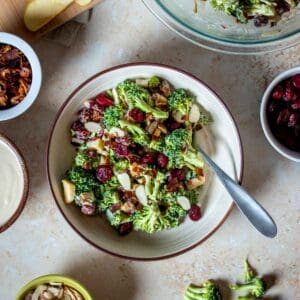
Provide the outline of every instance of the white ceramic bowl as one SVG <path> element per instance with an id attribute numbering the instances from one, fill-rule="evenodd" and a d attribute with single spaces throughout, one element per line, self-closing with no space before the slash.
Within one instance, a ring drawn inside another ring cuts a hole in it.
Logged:
<path id="1" fill-rule="evenodd" d="M 224 221 L 233 207 L 233 201 L 216 178 L 207 170 L 207 183 L 203 189 L 199 199 L 203 212 L 202 220 L 193 223 L 188 217 L 178 228 L 161 232 L 151 235 L 140 232 L 133 232 L 125 237 L 120 237 L 111 227 L 105 219 L 100 217 L 85 217 L 75 205 L 68 205 L 64 203 L 61 181 L 67 171 L 70 167 L 75 153 L 74 148 L 70 143 L 70 135 L 69 130 L 72 123 L 76 120 L 78 111 L 86 100 L 110 88 L 114 87 L 125 79 L 132 78 L 149 77 L 155 75 L 166 79 L 176 87 L 188 89 L 192 94 L 197 95 L 197 101 L 210 112 L 214 120 L 208 131 L 201 130 L 196 139 L 211 155 L 214 160 L 237 181 L 241 181 L 243 170 L 243 155 L 241 142 L 236 124 L 227 108 L 220 98 L 209 88 L 197 78 L 183 71 L 163 65 L 141 63 L 119 66 L 102 72 L 89 79 L 77 88 L 70 96 L 59 111 L 50 136 L 47 153 L 47 170 L 50 186 L 57 205 L 68 222 L 78 233 L 92 245 L 109 253 L 135 260 L 151 260 L 165 258 L 176 255 L 195 247 L 211 235 Z"/>
<path id="2" fill-rule="evenodd" d="M 28 196 L 29 184 L 29 179 L 26 164 L 22 155 L 14 143 L 4 135 L 0 133 L 0 147 L 6 152 L 9 159 L 10 166 L 15 177 L 14 184 L 10 186 L 14 188 L 14 193 L 15 197 L 11 197 L 9 202 L 5 203 L 3 196 L 0 202 L 0 233 L 6 230 L 15 222 L 22 212 L 26 202 Z M 1 165 L 0 168 L 0 174 L 4 176 L 6 176 L 0 180 L 5 183 L 8 178 L 9 173 L 5 172 L 3 175 L 1 172 Z M 2 194 L 8 191 L 1 191 Z"/>
<path id="3" fill-rule="evenodd" d="M 28 93 L 21 103 L 15 106 L 8 109 L 0 110 L 0 121 L 4 121 L 7 120 L 12 119 L 24 113 L 33 103 L 36 99 L 39 93 L 42 81 L 42 75 L 41 66 L 38 58 L 35 52 L 29 44 L 22 39 L 14 35 L 8 33 L 0 32 L 0 43 L 11 45 L 17 48 L 22 51 L 27 58 L 30 64 L 32 71 L 32 83 Z"/>
<path id="4" fill-rule="evenodd" d="M 289 149 L 283 145 L 276 139 L 271 130 L 267 118 L 267 107 L 270 96 L 272 91 L 275 87 L 278 84 L 282 81 L 296 74 L 300 74 L 300 65 L 291 69 L 287 70 L 280 74 L 270 83 L 263 96 L 260 109 L 260 118 L 262 127 L 265 135 L 267 139 L 274 149 L 282 155 L 287 158 L 291 160 L 296 162 L 300 162 L 300 153 Z"/>

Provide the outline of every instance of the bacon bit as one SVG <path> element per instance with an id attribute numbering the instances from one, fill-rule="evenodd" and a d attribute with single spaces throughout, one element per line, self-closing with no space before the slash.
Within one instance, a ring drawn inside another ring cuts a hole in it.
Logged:
<path id="1" fill-rule="evenodd" d="M 195 171 L 198 177 L 199 176 L 204 176 L 204 173 L 202 168 L 196 168 Z"/>
<path id="2" fill-rule="evenodd" d="M 161 134 L 161 130 L 158 128 L 157 127 L 152 136 L 153 139 L 159 139 L 159 138 Z"/>
<path id="3" fill-rule="evenodd" d="M 116 203 L 112 205 L 111 209 L 110 209 L 112 213 L 114 213 L 121 208 L 121 204 L 120 203 Z"/>
<path id="4" fill-rule="evenodd" d="M 146 113 L 146 121 L 150 121 L 154 120 L 153 114 L 151 113 Z"/>
<path id="5" fill-rule="evenodd" d="M 135 177 L 139 177 L 140 176 L 143 169 L 143 167 L 136 162 L 134 162 L 130 165 L 130 169 L 129 169 L 131 176 Z"/>
<path id="6" fill-rule="evenodd" d="M 164 80 L 161 82 L 160 89 L 165 97 L 169 97 L 171 95 L 172 91 L 171 87 L 168 81 Z"/>

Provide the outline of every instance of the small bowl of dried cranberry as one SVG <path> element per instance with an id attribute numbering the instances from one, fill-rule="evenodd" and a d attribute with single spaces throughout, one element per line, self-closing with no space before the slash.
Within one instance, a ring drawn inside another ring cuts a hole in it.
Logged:
<path id="1" fill-rule="evenodd" d="M 42 73 L 39 60 L 35 52 L 29 44 L 22 39 L 14 35 L 8 33 L 0 32 L 0 121 L 4 121 L 12 119 L 22 114 L 33 104 L 37 97 L 40 90 L 42 79 Z"/>
<path id="2" fill-rule="evenodd" d="M 278 75 L 271 83 L 266 90 L 262 100 L 260 115 L 262 127 L 266 137 L 275 150 L 287 158 L 300 163 L 300 66 L 297 66 Z"/>

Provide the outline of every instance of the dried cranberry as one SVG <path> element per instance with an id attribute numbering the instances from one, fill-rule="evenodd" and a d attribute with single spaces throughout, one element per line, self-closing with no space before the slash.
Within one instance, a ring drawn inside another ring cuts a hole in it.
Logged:
<path id="1" fill-rule="evenodd" d="M 272 93 L 272 98 L 276 100 L 280 100 L 283 96 L 283 89 L 282 85 L 277 85 L 274 89 Z"/>
<path id="2" fill-rule="evenodd" d="M 94 110 L 95 111 L 99 112 L 99 113 L 103 112 L 104 108 L 100 105 L 94 100 L 89 100 L 88 105 L 89 108 Z"/>
<path id="3" fill-rule="evenodd" d="M 142 157 L 141 162 L 143 164 L 149 165 L 154 164 L 156 158 L 156 154 L 152 152 L 151 153 L 147 153 Z"/>
<path id="4" fill-rule="evenodd" d="M 167 166 L 168 162 L 168 157 L 162 153 L 159 153 L 157 159 L 157 165 L 162 168 L 165 168 Z"/>
<path id="5" fill-rule="evenodd" d="M 145 113 L 139 109 L 137 108 L 135 108 L 129 111 L 129 115 L 133 120 L 134 121 L 138 123 L 140 123 L 144 122 L 145 118 Z"/>
<path id="6" fill-rule="evenodd" d="M 268 111 L 271 113 L 275 113 L 279 111 L 280 109 L 280 105 L 278 101 L 274 101 L 270 103 L 268 107 Z"/>
<path id="7" fill-rule="evenodd" d="M 112 213 L 114 213 L 118 210 L 120 209 L 121 205 L 120 203 L 114 203 L 111 208 L 112 209 L 110 209 Z"/>
<path id="8" fill-rule="evenodd" d="M 300 74 L 296 74 L 298 75 L 294 75 L 292 78 L 292 82 L 294 86 L 298 89 L 300 89 Z"/>
<path id="9" fill-rule="evenodd" d="M 291 101 L 293 100 L 295 95 L 293 86 L 291 82 L 292 81 L 287 81 L 286 84 L 284 93 L 283 98 L 286 101 Z"/>
<path id="10" fill-rule="evenodd" d="M 185 179 L 186 173 L 184 169 L 175 169 L 171 171 L 171 175 L 169 176 L 177 178 L 179 182 L 180 181 L 183 181 Z"/>
<path id="11" fill-rule="evenodd" d="M 300 100 L 298 100 L 294 102 L 291 107 L 296 110 L 299 109 L 300 109 Z"/>
<path id="12" fill-rule="evenodd" d="M 96 100 L 96 101 L 100 106 L 107 107 L 111 106 L 115 103 L 112 102 L 114 101 L 110 99 L 104 94 L 102 93 L 98 95 L 95 100 Z"/>
<path id="13" fill-rule="evenodd" d="M 97 151 L 92 149 L 87 149 L 89 150 L 85 150 L 87 151 L 85 152 L 87 156 L 91 157 L 92 158 L 96 158 L 97 156 Z"/>
<path id="14" fill-rule="evenodd" d="M 105 166 L 99 165 L 96 171 L 96 176 L 99 181 L 103 183 L 107 182 L 108 181 L 112 178 L 113 174 L 112 168 L 109 166 Z"/>
<path id="15" fill-rule="evenodd" d="M 124 137 L 118 137 L 115 139 L 116 143 L 123 144 L 121 145 L 129 146 L 133 144 L 132 139 L 130 137 L 126 136 Z"/>
<path id="16" fill-rule="evenodd" d="M 281 15 L 286 12 L 290 10 L 289 6 L 285 1 L 281 0 L 277 0 L 276 3 L 276 7 L 275 5 L 276 12 L 279 14 L 277 15 Z"/>
<path id="17" fill-rule="evenodd" d="M 86 108 L 82 109 L 79 113 L 79 119 L 82 123 L 86 123 L 86 122 L 90 121 L 91 113 L 92 112 L 91 109 Z"/>
<path id="18" fill-rule="evenodd" d="M 289 118 L 288 123 L 288 127 L 296 127 L 296 125 L 300 124 L 300 115 L 296 113 L 292 113 Z"/>
<path id="19" fill-rule="evenodd" d="M 128 222 L 128 223 L 121 224 L 118 229 L 119 234 L 122 236 L 124 236 L 128 234 L 132 231 L 133 227 L 132 222 Z"/>
<path id="20" fill-rule="evenodd" d="M 181 124 L 175 121 L 171 122 L 167 125 L 167 128 L 170 130 L 168 131 L 173 131 L 177 129 L 181 128 Z"/>
<path id="21" fill-rule="evenodd" d="M 288 122 L 288 121 L 290 117 L 290 113 L 288 109 L 283 109 L 285 110 L 282 110 L 279 114 L 277 118 L 277 123 L 278 125 L 282 125 Z"/>
<path id="22" fill-rule="evenodd" d="M 87 140 L 89 138 L 90 134 L 90 132 L 83 127 L 81 128 L 76 130 L 75 132 L 76 138 L 80 139 L 81 140 Z"/>
<path id="23" fill-rule="evenodd" d="M 90 216 L 94 214 L 96 210 L 96 208 L 94 204 L 90 203 L 91 204 L 84 204 L 81 208 L 81 212 L 85 215 L 86 215 Z"/>
<path id="24" fill-rule="evenodd" d="M 122 158 L 126 157 L 129 153 L 129 151 L 128 146 L 122 144 L 116 143 L 115 148 L 114 146 L 114 151 L 115 153 L 118 158 Z"/>
<path id="25" fill-rule="evenodd" d="M 76 121 L 72 124 L 71 129 L 74 131 L 78 131 L 76 130 L 80 129 L 84 128 L 83 124 L 79 121 L 78 120 Z"/>
<path id="26" fill-rule="evenodd" d="M 123 202 L 131 201 L 135 194 L 133 193 L 135 192 L 129 191 L 122 191 L 121 195 L 120 195 Z"/>
<path id="27" fill-rule="evenodd" d="M 137 155 L 133 154 L 129 154 L 127 157 L 130 163 L 139 162 L 140 162 L 140 157 Z"/>
<path id="28" fill-rule="evenodd" d="M 202 216 L 201 212 L 201 208 L 197 205 L 193 204 L 195 205 L 192 205 L 190 209 L 188 214 L 189 214 L 190 219 L 193 221 L 198 221 L 201 217 Z"/>

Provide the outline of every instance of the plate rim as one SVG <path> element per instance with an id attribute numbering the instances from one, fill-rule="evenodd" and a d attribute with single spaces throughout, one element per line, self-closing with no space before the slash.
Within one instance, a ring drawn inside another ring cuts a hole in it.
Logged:
<path id="1" fill-rule="evenodd" d="M 195 248 L 201 244 L 214 234 L 221 226 L 227 218 L 235 205 L 233 200 L 231 205 L 224 215 L 220 222 L 209 232 L 201 239 L 197 242 L 179 251 L 173 253 L 155 257 L 148 257 L 146 258 L 123 255 L 104 248 L 96 244 L 80 232 L 71 222 L 67 217 L 60 206 L 54 192 L 50 178 L 49 158 L 50 152 L 50 147 L 54 130 L 59 119 L 62 113 L 73 97 L 85 86 L 98 77 L 116 70 L 133 67 L 157 67 L 178 72 L 193 79 L 197 82 L 206 87 L 218 100 L 228 114 L 235 128 L 239 144 L 240 158 L 240 163 L 241 167 L 240 172 L 238 175 L 238 183 L 241 184 L 244 176 L 244 154 L 241 136 L 236 122 L 230 110 L 222 98 L 207 84 L 196 76 L 179 68 L 159 63 L 140 62 L 136 63 L 130 63 L 117 65 L 103 70 L 91 76 L 76 88 L 71 93 L 63 103 L 56 114 L 54 121 L 52 123 L 50 132 L 48 138 L 46 149 L 46 173 L 47 179 L 52 195 L 57 206 L 66 221 L 81 238 L 97 249 L 116 257 L 136 261 L 156 261 L 175 257 L 187 252 Z"/>

